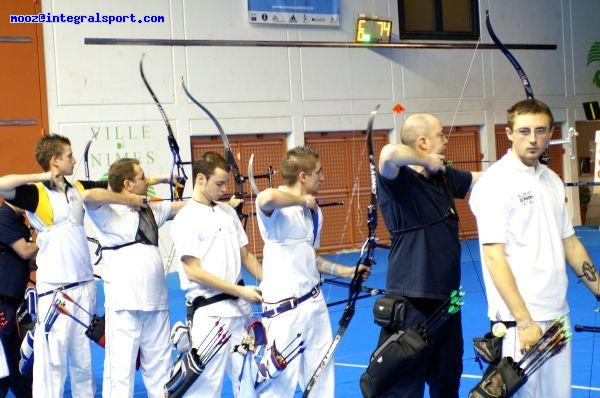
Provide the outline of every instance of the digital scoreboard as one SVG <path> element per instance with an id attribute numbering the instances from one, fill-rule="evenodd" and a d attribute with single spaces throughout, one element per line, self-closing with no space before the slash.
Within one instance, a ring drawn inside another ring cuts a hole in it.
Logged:
<path id="1" fill-rule="evenodd" d="M 366 17 L 360 17 L 357 19 L 356 32 L 356 42 L 363 43 L 390 43 L 391 39 L 391 30 L 392 24 L 391 20 L 387 20 L 378 18 Z"/>

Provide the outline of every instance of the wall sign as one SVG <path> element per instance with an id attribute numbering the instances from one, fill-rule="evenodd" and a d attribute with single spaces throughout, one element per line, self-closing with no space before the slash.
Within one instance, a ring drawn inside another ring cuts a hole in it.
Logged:
<path id="1" fill-rule="evenodd" d="M 339 0 L 248 0 L 248 15 L 250 23 L 263 24 L 282 24 L 305 25 L 339 26 Z"/>

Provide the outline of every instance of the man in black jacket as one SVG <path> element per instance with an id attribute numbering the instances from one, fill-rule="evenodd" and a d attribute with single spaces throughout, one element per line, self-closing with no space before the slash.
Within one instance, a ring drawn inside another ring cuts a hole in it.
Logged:
<path id="1" fill-rule="evenodd" d="M 9 390 L 18 398 L 32 396 L 31 386 L 32 382 L 31 374 L 23 375 L 19 372 L 19 361 L 20 357 L 19 350 L 21 342 L 15 320 L 17 308 L 23 299 L 30 273 L 29 260 L 37 253 L 37 245 L 31 241 L 31 234 L 24 218 L 24 211 L 5 202 L 0 207 L 0 338 L 4 351 L 9 372 L 8 376 L 0 379 L 0 397 L 6 396 Z"/>

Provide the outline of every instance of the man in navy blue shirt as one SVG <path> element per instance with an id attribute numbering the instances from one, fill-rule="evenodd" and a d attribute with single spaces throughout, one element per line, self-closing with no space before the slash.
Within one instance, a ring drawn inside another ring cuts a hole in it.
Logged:
<path id="1" fill-rule="evenodd" d="M 386 286 L 388 294 L 406 298 L 404 321 L 401 330 L 407 329 L 417 323 L 423 323 L 460 285 L 460 255 L 461 251 L 458 234 L 459 226 L 454 197 L 464 198 L 480 174 L 445 167 L 443 154 L 448 140 L 438 119 L 429 114 L 415 114 L 406 119 L 401 131 L 402 144 L 388 144 L 382 150 L 379 160 L 379 203 L 384 221 L 392 239 Z M 390 397 L 418 397 L 424 394 L 425 381 L 429 384 L 430 397 L 457 398 L 462 370 L 463 345 L 461 319 L 459 313 L 449 319 L 433 339 L 432 346 L 410 371 L 399 376 L 399 381 L 383 396 Z M 379 341 L 380 345 L 397 331 L 382 327 Z"/>
<path id="2" fill-rule="evenodd" d="M 31 233 L 25 222 L 23 211 L 5 202 L 0 205 L 0 338 L 6 357 L 10 375 L 0 380 L 0 396 L 4 397 L 8 392 L 9 388 L 17 398 L 32 397 L 32 382 L 31 375 L 21 375 L 19 371 L 19 352 L 21 341 L 18 334 L 15 320 L 17 307 L 23 299 L 25 291 L 29 278 L 29 261 L 37 251 L 36 243 L 30 241 Z"/>

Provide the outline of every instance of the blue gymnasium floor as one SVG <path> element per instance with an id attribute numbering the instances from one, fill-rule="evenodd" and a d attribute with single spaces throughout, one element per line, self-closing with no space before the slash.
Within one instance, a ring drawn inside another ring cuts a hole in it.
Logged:
<path id="1" fill-rule="evenodd" d="M 336 353 L 335 360 L 336 384 L 336 396 L 346 398 L 361 397 L 358 381 L 361 374 L 364 370 L 377 340 L 378 330 L 372 320 L 372 306 L 375 298 L 368 298 L 358 301 L 356 308 L 356 313 Z M 479 253 L 476 239 L 462 242 L 462 285 L 467 294 L 464 298 L 463 315 L 464 341 L 465 339 L 464 370 L 461 382 L 461 397 L 467 397 L 469 390 L 476 384 L 482 373 L 475 361 L 471 342 L 473 337 L 482 336 L 488 327 L 485 299 L 479 279 L 481 274 Z M 600 334 L 584 332 L 578 333 L 573 332 L 573 382 L 572 397 L 577 398 L 600 397 Z M 569 269 L 569 277 L 570 283 L 568 297 L 571 308 L 571 316 L 572 324 L 600 326 L 600 313 L 593 311 L 598 307 L 594 298 Z M 171 305 L 171 322 L 184 319 L 184 298 L 179 286 L 177 275 L 173 273 L 167 276 Z M 577 233 L 596 264 L 600 264 L 600 233 L 597 227 L 578 227 Z M 373 273 L 366 286 L 384 288 L 387 257 L 387 250 L 376 249 L 377 263 L 373 269 Z M 101 349 L 94 347 L 94 360 L 93 365 L 97 388 L 96 396 L 101 396 L 103 353 Z M 325 284 L 323 291 L 328 302 L 333 302 L 347 297 L 347 288 Z M 356 263 L 357 253 L 347 254 L 328 256 L 336 261 L 349 265 Z M 333 330 L 337 330 L 337 323 L 343 311 L 343 304 L 330 309 Z M 147 396 L 139 372 L 136 377 L 135 397 Z M 223 389 L 223 397 L 233 397 L 227 381 Z M 99 287 L 98 304 L 103 302 L 101 285 Z M 66 397 L 71 395 L 67 385 Z M 296 397 L 302 396 L 298 390 Z"/>

